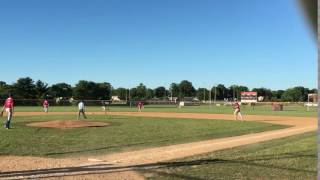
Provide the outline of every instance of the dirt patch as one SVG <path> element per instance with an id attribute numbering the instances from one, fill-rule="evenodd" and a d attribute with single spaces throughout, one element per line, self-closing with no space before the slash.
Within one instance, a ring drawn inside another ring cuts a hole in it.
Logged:
<path id="1" fill-rule="evenodd" d="M 109 123 L 100 122 L 96 122 L 79 120 L 54 120 L 56 121 L 38 122 L 26 124 L 30 127 L 35 127 L 52 128 L 65 129 L 72 128 L 89 127 L 102 127 L 110 125 Z"/>

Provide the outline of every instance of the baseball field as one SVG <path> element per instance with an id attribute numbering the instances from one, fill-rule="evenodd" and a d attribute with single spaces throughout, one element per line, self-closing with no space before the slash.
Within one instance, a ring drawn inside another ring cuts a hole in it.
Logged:
<path id="1" fill-rule="evenodd" d="M 233 121 L 233 109 L 229 107 L 203 106 L 196 106 L 184 107 L 180 109 L 170 105 L 151 105 L 145 107 L 142 112 L 137 112 L 137 108 L 121 107 L 110 107 L 106 113 L 102 112 L 100 107 L 87 107 L 86 113 L 89 119 L 77 120 L 76 107 L 68 106 L 60 106 L 50 107 L 49 113 L 43 113 L 41 107 L 16 107 L 11 130 L 1 128 L 0 155 L 0 179 L 25 179 L 29 178 L 74 179 L 109 179 L 182 179 L 309 179 L 316 179 L 316 166 L 317 162 L 316 149 L 317 112 L 316 108 L 306 111 L 305 107 L 297 105 L 288 106 L 282 111 L 272 111 L 270 106 L 242 107 L 245 121 Z M 92 122 L 99 123 L 90 126 Z"/>

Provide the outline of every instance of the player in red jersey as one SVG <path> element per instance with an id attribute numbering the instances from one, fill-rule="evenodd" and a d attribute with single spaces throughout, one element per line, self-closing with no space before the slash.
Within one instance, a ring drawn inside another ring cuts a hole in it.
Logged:
<path id="1" fill-rule="evenodd" d="M 143 104 L 140 100 L 137 105 L 139 111 L 140 113 L 143 107 Z"/>
<path id="2" fill-rule="evenodd" d="M 3 114 L 4 110 L 6 112 L 7 116 L 7 121 L 5 125 L 6 130 L 7 129 L 10 129 L 10 126 L 14 110 L 14 102 L 13 98 L 11 94 L 9 94 L 9 96 L 6 100 L 3 107 L 1 114 Z"/>
<path id="3" fill-rule="evenodd" d="M 49 103 L 47 99 L 45 99 L 43 103 L 43 108 L 45 113 L 48 113 Z"/>
<path id="4" fill-rule="evenodd" d="M 235 97 L 234 101 L 235 101 L 233 105 L 234 110 L 235 108 L 234 114 L 235 120 L 239 120 L 238 119 L 239 116 L 241 121 L 243 120 L 241 112 L 240 105 L 237 99 Z"/>

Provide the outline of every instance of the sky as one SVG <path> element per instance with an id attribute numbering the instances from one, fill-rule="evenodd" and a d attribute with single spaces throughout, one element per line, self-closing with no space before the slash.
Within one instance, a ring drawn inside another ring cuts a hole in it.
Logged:
<path id="1" fill-rule="evenodd" d="M 229 86 L 235 84 L 248 86 L 249 88 L 260 87 L 275 89 L 284 89 L 300 85 L 310 88 L 317 88 L 317 54 L 316 39 L 309 26 L 296 0 L 190 0 L 55 0 L 47 1 L 39 0 L 1 0 L 0 6 L 0 80 L 11 84 L 21 77 L 32 77 L 35 81 L 39 79 L 46 82 L 50 85 L 61 82 L 65 82 L 73 85 L 79 80 L 90 80 L 98 82 L 109 82 L 115 87 L 133 87 L 142 83 L 153 89 L 159 86 L 169 87 L 170 83 L 185 80 L 192 81 L 195 87 L 210 87 L 219 83 Z"/>

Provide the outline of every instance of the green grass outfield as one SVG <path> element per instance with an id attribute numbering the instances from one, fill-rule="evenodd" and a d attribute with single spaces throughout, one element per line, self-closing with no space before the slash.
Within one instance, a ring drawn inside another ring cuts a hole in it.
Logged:
<path id="1" fill-rule="evenodd" d="M 271 105 L 264 105 L 262 106 L 256 106 L 254 110 L 248 106 L 242 106 L 242 112 L 244 115 L 248 114 L 265 115 L 288 116 L 317 117 L 317 107 L 311 107 L 309 113 L 305 107 L 297 105 L 292 105 L 284 106 L 284 111 L 272 111 Z M 170 112 L 193 113 L 203 113 L 226 114 L 233 114 L 233 109 L 229 106 L 219 106 L 221 107 L 204 105 L 202 106 L 187 106 L 180 109 L 173 105 L 147 105 L 142 111 L 149 112 Z M 77 111 L 77 106 L 53 106 L 48 110 L 56 112 L 64 112 Z M 16 109 L 17 112 L 29 112 L 33 111 L 37 112 L 42 111 L 42 107 L 38 106 L 17 106 Z M 111 106 L 108 111 L 117 112 L 135 112 L 138 110 L 134 107 L 130 108 L 131 107 L 123 107 Z M 88 112 L 98 111 L 102 111 L 102 108 L 99 106 L 89 106 L 86 108 Z"/>
<path id="2" fill-rule="evenodd" d="M 90 128 L 62 129 L 41 128 L 33 127 L 25 127 L 27 123 L 33 122 L 55 120 L 69 120 L 76 119 L 76 116 L 55 116 L 37 116 L 15 117 L 13 120 L 13 129 L 8 130 L 0 128 L 1 141 L 0 142 L 0 155 L 15 155 L 53 157 L 78 156 L 101 154 L 139 149 L 167 145 L 191 142 L 196 141 L 240 135 L 265 131 L 283 128 L 288 126 L 276 125 L 267 123 L 214 120 L 204 120 L 165 118 L 153 118 L 110 116 L 89 116 L 88 121 L 95 121 L 110 122 L 111 126 L 95 128 L 95 127 Z M 4 117 L 0 119 L 4 120 Z"/>
<path id="3" fill-rule="evenodd" d="M 216 152 L 198 156 L 173 161 L 165 163 L 154 164 L 149 166 L 149 170 L 142 171 L 142 174 L 148 179 L 164 179 L 162 180 L 189 179 L 197 180 L 204 179 L 247 179 L 280 179 L 289 180 L 293 179 L 306 180 L 317 179 L 317 139 L 316 132 L 279 139 L 245 146 Z"/>

